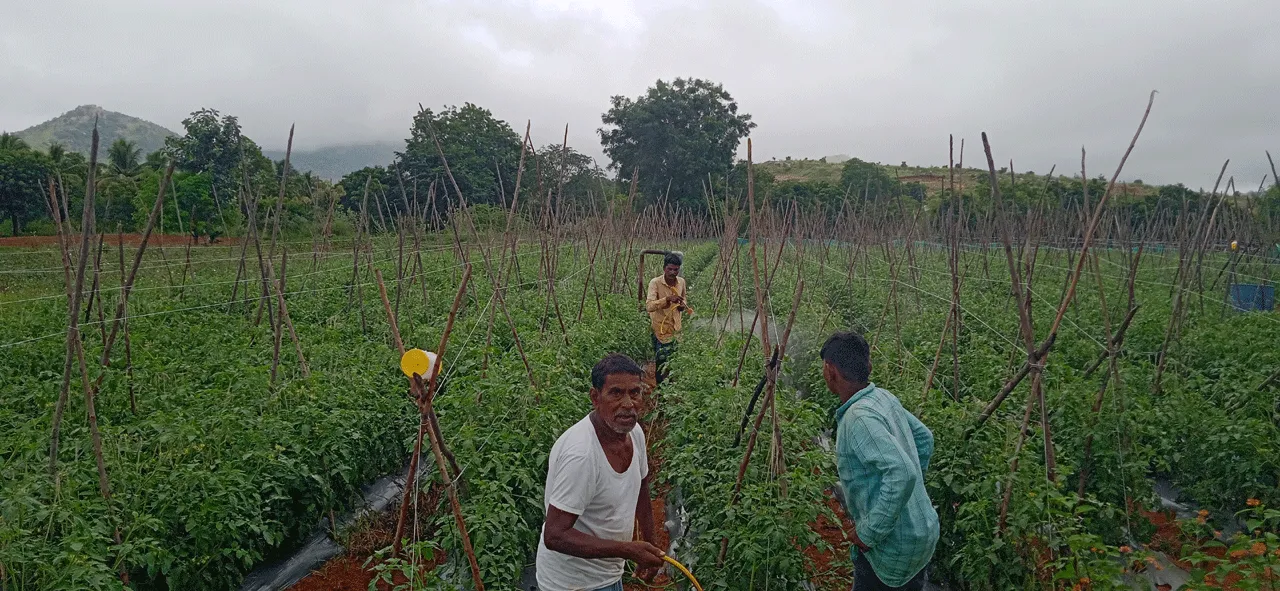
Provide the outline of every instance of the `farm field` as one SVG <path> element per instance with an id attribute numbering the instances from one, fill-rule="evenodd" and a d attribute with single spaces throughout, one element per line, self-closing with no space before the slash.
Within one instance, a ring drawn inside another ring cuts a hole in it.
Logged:
<path id="1" fill-rule="evenodd" d="M 459 297 L 435 404 L 442 439 L 456 460 L 456 490 L 479 574 L 486 588 L 515 588 L 536 549 L 548 450 L 561 432 L 588 412 L 588 369 L 608 351 L 651 360 L 648 323 L 636 304 L 637 256 L 644 247 L 683 251 L 694 316 L 646 420 L 671 526 L 671 551 L 710 589 L 848 588 L 848 551 L 819 524 L 840 523 L 830 436 L 836 399 L 823 387 L 817 349 L 832 330 L 860 329 L 873 344 L 873 381 L 894 393 L 935 432 L 937 450 L 925 478 L 943 528 L 929 578 L 953 589 L 1121 588 L 1167 569 L 1184 571 L 1194 584 L 1274 585 L 1269 569 L 1279 565 L 1280 447 L 1276 383 L 1268 379 L 1280 366 L 1280 317 L 1274 312 L 1236 312 L 1227 304 L 1229 281 L 1268 283 L 1273 260 L 1212 247 L 1196 268 L 1173 246 L 1114 235 L 1077 265 L 1080 250 L 1051 243 L 1013 245 L 1037 347 L 1062 316 L 1049 356 L 994 409 L 988 406 L 1029 359 L 1005 253 L 993 236 L 973 236 L 953 251 L 941 240 L 903 240 L 923 230 L 904 219 L 874 227 L 766 211 L 739 232 L 740 214 L 718 223 L 695 222 L 648 211 L 605 218 L 584 217 L 550 232 L 522 231 L 512 249 L 502 233 L 468 233 L 466 225 L 357 239 L 264 242 L 261 264 L 250 244 L 148 247 L 128 299 L 128 330 L 100 364 L 125 274 L 138 248 L 104 237 L 97 273 L 99 298 L 87 298 L 80 318 L 87 376 L 104 376 L 93 400 L 102 447 L 98 462 L 78 366 L 72 370 L 53 469 L 50 445 L 66 353 L 67 292 L 58 248 L 0 248 L 0 400 L 0 578 L 8 589 L 107 589 L 162 589 L 236 589 L 251 569 L 287 557 L 307 537 L 356 505 L 361 485 L 402 470 L 414 447 L 420 418 L 399 365 L 388 310 L 405 345 L 435 350 Z M 383 588 L 473 588 L 468 556 L 428 448 L 400 558 L 379 547 L 352 555 Z M 767 376 L 758 312 L 763 309 L 769 343 L 786 349 L 778 376 Z M 1183 515 L 1166 511 L 1157 492 L 1176 488 Z M 1081 269 L 1070 305 L 1057 314 L 1076 269 Z M 359 536 L 359 524 L 332 533 L 347 543 Z M 958 280 L 958 324 L 952 325 L 953 277 Z M 656 276 L 658 263 L 648 256 L 640 277 Z"/>

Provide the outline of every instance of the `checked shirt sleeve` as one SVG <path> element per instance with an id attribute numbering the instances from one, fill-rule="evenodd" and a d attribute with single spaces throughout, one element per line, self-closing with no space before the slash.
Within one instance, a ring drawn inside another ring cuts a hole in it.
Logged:
<path id="1" fill-rule="evenodd" d="M 918 419 L 913 415 L 907 412 L 907 418 L 917 450 L 922 475 L 926 473 L 932 455 L 934 450 L 934 440 L 932 432 Z"/>
<path id="2" fill-rule="evenodd" d="M 867 508 L 867 515 L 856 523 L 856 532 L 863 543 L 872 548 L 884 542 L 907 503 L 916 484 L 916 473 L 909 468 L 909 462 L 916 461 L 898 443 L 888 429 L 884 419 L 873 414 L 863 414 L 854 418 L 852 431 L 855 435 L 852 448 L 859 460 L 881 474 L 881 482 L 877 494 L 870 499 Z"/>

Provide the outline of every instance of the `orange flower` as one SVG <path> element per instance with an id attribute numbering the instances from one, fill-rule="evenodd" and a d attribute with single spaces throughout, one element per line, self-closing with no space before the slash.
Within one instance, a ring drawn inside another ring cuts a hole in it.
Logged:
<path id="1" fill-rule="evenodd" d="M 1249 498 L 1246 502 L 1247 506 L 1252 507 L 1257 507 L 1261 505 L 1261 501 L 1256 498 Z"/>
<path id="2" fill-rule="evenodd" d="M 1253 543 L 1250 548 L 1250 553 L 1254 556 L 1259 557 L 1265 554 L 1267 550 L 1267 547 L 1265 543 L 1259 541 Z"/>
<path id="3" fill-rule="evenodd" d="M 1248 555 L 1248 551 L 1241 549 L 1235 550 L 1230 553 L 1230 557 L 1234 559 L 1241 559 Z"/>
<path id="4" fill-rule="evenodd" d="M 1272 553 L 1279 558 L 1280 558 L 1280 548 L 1278 548 Z"/>
<path id="5" fill-rule="evenodd" d="M 1119 552 L 1123 554 L 1127 554 L 1132 552 L 1132 548 L 1127 545 L 1123 545 L 1118 548 Z"/>
<path id="6" fill-rule="evenodd" d="M 1200 509 L 1197 513 L 1199 517 L 1206 518 L 1209 516 L 1209 511 L 1204 509 Z"/>

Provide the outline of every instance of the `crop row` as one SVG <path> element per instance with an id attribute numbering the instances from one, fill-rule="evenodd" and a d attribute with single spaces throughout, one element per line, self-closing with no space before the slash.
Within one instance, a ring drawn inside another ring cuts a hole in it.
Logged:
<path id="1" fill-rule="evenodd" d="M 167 287 L 166 274 L 182 268 L 172 260 L 167 272 L 159 262 L 144 273 L 130 302 L 133 374 L 131 381 L 118 368 L 108 373 L 97 403 L 113 497 L 110 510 L 97 491 L 94 462 L 75 380 L 62 436 L 59 489 L 52 488 L 48 468 L 49 421 L 60 378 L 63 345 L 54 337 L 10 347 L 0 373 L 0 454 L 6 459 L 0 477 L 0 557 L 11 589 L 113 588 L 122 564 L 138 588 L 234 588 L 250 567 L 288 551 L 328 513 L 353 503 L 361 485 L 402 466 L 418 422 L 387 340 L 385 316 L 370 275 L 362 272 L 360 292 L 349 292 L 350 256 L 290 257 L 289 309 L 313 375 L 303 379 L 286 340 L 280 384 L 270 384 L 271 331 L 265 318 L 255 327 L 253 305 L 239 305 L 227 312 L 236 259 L 219 261 L 210 248 L 193 257 L 196 276 Z M 529 491 L 542 486 L 538 466 L 566 417 L 584 412 L 587 359 L 609 348 L 644 353 L 644 325 L 626 297 L 603 294 L 604 325 L 591 305 L 582 323 L 570 322 L 567 347 L 556 323 L 542 324 L 544 282 L 536 281 L 538 250 L 525 248 L 507 299 L 540 387 L 531 390 L 503 316 L 497 314 L 487 372 L 480 372 L 489 313 L 496 304 L 478 261 L 449 357 L 454 378 L 438 404 L 447 439 L 467 466 L 468 503 L 490 573 L 522 562 L 503 562 L 516 551 L 502 537 L 517 532 L 518 544 L 527 546 L 529 526 L 516 530 L 503 523 L 504 513 L 528 516 L 536 504 Z M 423 253 L 424 274 L 396 290 L 394 245 L 381 244 L 368 256 L 385 274 L 407 343 L 428 348 L 437 340 L 461 271 L 452 253 L 441 249 Z M 65 300 L 31 298 L 57 293 L 60 274 L 24 282 L 25 293 L 0 316 L 4 334 L 55 334 L 65 317 Z M 581 248 L 565 247 L 558 293 L 563 313 L 572 319 L 583 286 L 585 258 Z M 96 326 L 85 327 L 87 359 L 99 355 Z M 496 500 L 518 480 L 522 483 L 513 503 Z M 111 543 L 114 524 L 122 527 L 124 545 Z M 137 415 L 130 412 L 130 387 L 139 403 Z M 124 363 L 117 347 L 113 368 Z"/>

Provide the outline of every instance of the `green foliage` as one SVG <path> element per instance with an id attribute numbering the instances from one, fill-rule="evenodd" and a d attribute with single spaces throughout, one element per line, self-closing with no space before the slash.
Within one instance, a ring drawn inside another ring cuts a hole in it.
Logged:
<path id="1" fill-rule="evenodd" d="M 823 209 L 833 216 L 837 214 L 845 197 L 845 191 L 838 186 L 832 183 L 821 181 L 802 182 L 798 181 L 784 181 L 779 183 L 774 187 L 770 198 L 786 203 L 794 200 L 801 209 L 807 211 Z"/>
<path id="2" fill-rule="evenodd" d="M 339 183 L 343 193 L 339 203 L 348 211 L 359 212 L 364 198 L 364 190 L 368 179 L 370 209 L 376 208 L 376 200 L 378 195 L 387 195 L 389 190 L 398 196 L 399 182 L 396 178 L 394 171 L 381 166 L 373 166 L 352 172 L 344 176 Z M 391 201 L 395 204 L 399 204 L 401 200 L 397 198 Z"/>
<path id="3" fill-rule="evenodd" d="M 599 204 L 603 191 L 616 189 L 592 158 L 579 152 L 572 147 L 552 144 L 542 147 L 537 154 L 536 164 L 525 163 L 527 169 L 532 166 L 534 170 L 526 170 L 526 175 L 541 176 L 541 184 L 547 189 L 555 189 L 554 197 L 559 207 L 575 209 L 584 212 L 590 212 L 594 206 L 599 211 Z M 524 192 L 525 199 L 541 199 L 534 192 Z M 529 184 L 522 182 L 525 186 L 524 191 L 529 191 Z M 557 185 L 563 177 L 563 189 Z"/>
<path id="4" fill-rule="evenodd" d="M 26 142 L 21 138 L 15 135 L 7 133 L 0 133 L 0 151 L 14 151 L 29 150 L 30 148 Z"/>
<path id="5" fill-rule="evenodd" d="M 817 404 L 797 400 L 792 389 L 779 386 L 776 396 L 779 417 L 782 422 L 787 469 L 778 481 L 769 477 L 768 459 L 770 423 L 762 425 L 750 470 L 736 504 L 729 504 L 744 447 L 732 447 L 746 400 L 759 377 L 758 363 L 748 363 L 756 369 L 745 374 L 737 387 L 730 387 L 742 341 L 737 336 L 726 339 L 724 347 L 716 347 L 714 333 L 687 334 L 671 362 L 671 379 L 663 385 L 662 402 L 670 422 L 663 446 L 665 461 L 662 477 L 677 488 L 690 517 L 689 534 L 675 553 L 710 588 L 732 587 L 731 582 L 753 581 L 756 588 L 796 588 L 811 576 L 811 567 L 802 550 L 813 546 L 823 551 L 828 546 L 809 526 L 821 513 L 835 519 L 822 501 L 835 471 L 829 469 L 830 458 L 811 438 L 823 429 L 824 417 Z M 722 537 L 730 541 L 723 566 L 716 566 Z M 749 356 L 757 360 L 761 352 L 756 348 Z"/>
<path id="6" fill-rule="evenodd" d="M 198 173 L 196 174 L 184 174 L 179 177 L 175 177 L 172 198 L 176 203 L 176 208 L 182 215 L 181 220 L 187 233 L 195 237 L 202 235 L 208 236 L 211 240 L 221 233 L 222 224 L 217 220 L 218 210 L 212 198 L 211 173 Z"/>
<path id="7" fill-rule="evenodd" d="M 605 154 L 611 159 L 610 169 L 618 171 L 620 180 L 629 181 L 633 169 L 639 168 L 640 189 L 651 203 L 665 196 L 669 201 L 697 211 L 706 210 L 704 188 L 710 174 L 713 179 L 726 175 L 732 167 L 734 155 L 741 141 L 755 126 L 748 114 L 738 112 L 738 105 L 721 85 L 706 80 L 678 78 L 670 83 L 660 80 L 637 100 L 618 95 L 611 98 L 611 107 L 602 117 L 603 128 L 598 130 Z"/>
<path id="8" fill-rule="evenodd" d="M 40 153 L 26 148 L 20 140 L 6 140 L 2 143 L 10 147 L 6 149 L 0 148 L 0 211 L 11 223 L 11 228 L 14 235 L 21 233 L 23 223 L 28 220 L 35 219 L 48 209 L 47 187 L 50 175 L 51 164 L 46 156 Z"/>
<path id="9" fill-rule="evenodd" d="M 194 173 L 209 173 L 214 187 L 221 195 L 232 196 L 244 176 L 255 177 L 263 172 L 264 166 L 269 169 L 270 161 L 265 159 L 256 145 L 241 135 L 241 130 L 237 117 L 230 115 L 221 115 L 217 110 L 205 108 L 194 112 L 182 122 L 186 134 L 167 138 L 165 145 L 166 150 L 181 170 Z"/>
<path id="10" fill-rule="evenodd" d="M 137 173 L 140 165 L 141 150 L 134 143 L 122 138 L 117 140 L 110 145 L 107 155 L 107 160 L 110 173 L 117 176 L 131 176 Z"/>
<path id="11" fill-rule="evenodd" d="M 1221 588 L 1224 582 L 1241 591 L 1272 591 L 1280 581 L 1280 511 L 1269 508 L 1257 499 L 1249 499 L 1247 509 L 1238 512 L 1234 517 L 1245 524 L 1245 530 L 1225 539 L 1207 523 L 1203 514 L 1198 520 L 1179 523 L 1189 542 L 1180 547 L 1182 558 L 1193 565 L 1192 578 L 1188 589 L 1208 589 Z"/>
<path id="12" fill-rule="evenodd" d="M 469 203 L 500 204 L 502 194 L 511 195 L 520 154 L 521 139 L 506 122 L 494 118 L 491 111 L 466 102 L 461 108 L 449 106 L 437 113 L 427 108 L 415 115 L 404 151 L 398 154 L 400 172 L 418 180 L 420 184 L 436 182 L 437 207 L 443 213 L 445 204 L 457 201 L 432 135 L 433 129 L 458 187 Z M 387 189 L 398 191 L 398 186 Z"/>
<path id="13" fill-rule="evenodd" d="M 847 187 L 855 197 L 864 198 L 875 201 L 887 196 L 895 196 L 899 193 L 898 181 L 887 173 L 881 165 L 863 161 L 857 158 L 851 158 L 842 165 L 840 183 L 842 187 Z"/>

